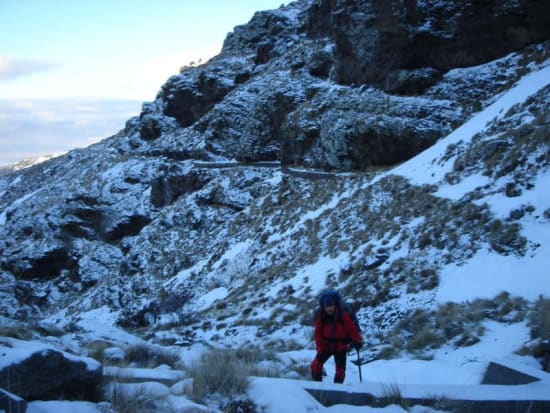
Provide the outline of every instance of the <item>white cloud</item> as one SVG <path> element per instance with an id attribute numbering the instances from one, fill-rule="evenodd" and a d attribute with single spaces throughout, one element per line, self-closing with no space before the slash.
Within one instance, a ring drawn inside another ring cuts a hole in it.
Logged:
<path id="1" fill-rule="evenodd" d="M 114 134 L 124 128 L 126 120 L 133 116 L 139 115 L 141 108 L 141 102 L 136 100 L 82 99 L 37 99 L 15 100 L 0 100 L 0 165 L 10 164 L 38 155 L 62 152 L 79 147 L 84 147 Z"/>
<path id="2" fill-rule="evenodd" d="M 31 75 L 35 73 L 50 70 L 60 66 L 59 63 L 41 60 L 19 59 L 0 55 L 0 81 L 10 81 L 17 78 Z"/>

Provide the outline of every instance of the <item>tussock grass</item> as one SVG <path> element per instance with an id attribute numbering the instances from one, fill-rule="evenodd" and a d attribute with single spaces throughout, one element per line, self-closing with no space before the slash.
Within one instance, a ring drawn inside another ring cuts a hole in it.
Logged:
<path id="1" fill-rule="evenodd" d="M 250 366 L 243 360 L 238 358 L 237 353 L 234 351 L 219 349 L 212 349 L 203 353 L 197 362 L 190 365 L 188 369 L 188 374 L 193 380 L 192 399 L 199 401 L 203 400 L 206 396 L 214 394 L 219 394 L 223 396 L 233 396 L 237 394 L 245 394 L 249 384 L 249 376 Z"/>
<path id="2" fill-rule="evenodd" d="M 183 362 L 175 351 L 171 349 L 167 349 L 160 346 L 145 344 L 141 344 L 133 345 L 125 349 L 120 349 L 120 356 L 113 357 L 106 354 L 108 349 L 113 348 L 114 344 L 106 341 L 99 340 L 88 343 L 87 350 L 87 355 L 97 360 L 106 365 L 115 365 L 119 367 L 124 367 L 129 366 L 143 368 L 153 368 L 162 365 L 167 365 L 173 368 L 184 368 Z"/>
<path id="3" fill-rule="evenodd" d="M 392 343 L 411 352 L 419 353 L 431 349 L 435 349 L 448 342 L 458 347 L 466 347 L 477 343 L 484 334 L 483 321 L 490 320 L 507 323 L 522 321 L 526 319 L 529 310 L 527 301 L 520 297 L 512 297 L 508 292 L 504 292 L 492 299 L 481 299 L 460 303 L 446 303 L 439 306 L 436 310 L 430 311 L 419 309 L 411 312 L 397 323 L 394 329 Z M 550 310 L 550 303 L 547 309 L 542 301 L 537 310 L 532 310 L 532 326 L 538 331 L 546 328 L 550 329 L 550 316 L 546 316 Z"/>
<path id="4" fill-rule="evenodd" d="M 116 383 L 112 388 L 110 394 L 106 397 L 109 402 L 112 406 L 115 411 L 119 413 L 133 413 L 141 410 L 145 406 L 143 401 L 144 397 L 144 393 L 140 394 L 131 394 L 131 395 L 124 391 L 122 386 Z"/>
<path id="5" fill-rule="evenodd" d="M 112 346 L 112 344 L 106 341 L 96 340 L 97 341 L 90 342 L 87 346 L 87 355 L 92 358 L 96 359 L 102 363 L 105 363 L 106 359 L 105 352 L 106 349 Z"/>
<path id="6" fill-rule="evenodd" d="M 32 333 L 28 328 L 16 326 L 0 326 L 0 336 L 13 338 L 21 340 L 30 340 L 34 337 Z"/>
<path id="7" fill-rule="evenodd" d="M 222 413 L 258 413 L 258 408 L 253 400 L 247 399 L 240 398 L 240 399 L 231 400 L 223 406 Z"/>
<path id="8" fill-rule="evenodd" d="M 529 318 L 529 326 L 531 330 L 531 338 L 534 339 L 550 340 L 550 298 L 545 298 L 541 296 L 535 303 L 530 313 Z"/>
<path id="9" fill-rule="evenodd" d="M 280 371 L 275 351 L 266 351 L 257 346 L 251 345 L 236 350 L 222 349 L 211 349 L 203 353 L 197 361 L 188 366 L 187 374 L 193 381 L 191 396 L 193 400 L 199 401 L 214 394 L 232 398 L 246 393 L 249 385 L 249 376 L 280 377 Z"/>
<path id="10" fill-rule="evenodd" d="M 163 394 L 169 390 L 162 385 L 157 383 L 127 384 L 112 383 L 106 390 L 105 396 L 106 400 L 110 403 L 114 411 L 118 413 L 134 413 L 139 412 L 143 413 L 154 412 L 162 412 L 171 413 L 175 411 L 171 404 L 165 399 Z"/>
<path id="11" fill-rule="evenodd" d="M 173 368 L 180 366 L 181 361 L 178 355 L 174 352 L 158 346 L 153 346 L 145 344 L 138 344 L 128 348 L 126 355 L 126 362 L 137 367 L 155 367 L 161 365 L 168 365 Z"/>
<path id="12" fill-rule="evenodd" d="M 382 397 L 384 401 L 383 405 L 397 405 L 407 409 L 410 407 L 405 399 L 402 395 L 401 389 L 397 383 L 391 383 L 383 386 L 383 395 Z"/>

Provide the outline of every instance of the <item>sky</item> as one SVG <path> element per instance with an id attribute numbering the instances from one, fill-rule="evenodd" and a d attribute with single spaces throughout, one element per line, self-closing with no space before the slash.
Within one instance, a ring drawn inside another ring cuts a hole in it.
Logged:
<path id="1" fill-rule="evenodd" d="M 252 377 L 248 396 L 267 413 L 291 412 L 296 413 L 316 412 L 321 413 L 436 413 L 441 411 L 415 405 L 406 410 L 396 405 L 379 408 L 339 404 L 328 407 L 321 405 L 304 388 L 369 393 L 381 397 L 392 393 L 392 389 L 398 389 L 403 397 L 484 400 L 550 400 L 550 374 L 543 372 L 539 362 L 531 357 L 516 352 L 531 341 L 530 329 L 525 321 L 504 323 L 487 320 L 483 325 L 486 330 L 480 341 L 472 346 L 458 348 L 446 346 L 433 350 L 433 358 L 429 360 L 416 359 L 410 356 L 391 360 L 378 360 L 362 365 L 361 370 L 348 360 L 345 383 L 332 384 L 335 367 L 332 358 L 326 364 L 327 377 L 320 383 L 292 378 L 274 378 Z M 534 300 L 540 295 L 550 298 L 550 275 L 546 270 L 550 253 L 550 234 L 547 221 L 534 213 L 530 218 L 522 220 L 522 233 L 530 240 L 541 246 L 526 256 L 502 256 L 490 249 L 481 251 L 462 267 L 449 263 L 442 273 L 436 296 L 438 302 L 462 302 L 495 295 L 499 290 L 480 288 L 480 285 L 506 289 L 512 295 Z M 457 200 L 478 186 L 488 183 L 483 175 L 472 175 L 459 184 L 452 185 L 443 178 L 453 160 L 439 162 L 446 152 L 448 146 L 460 140 L 466 144 L 487 125 L 487 120 L 504 113 L 512 106 L 523 101 L 550 83 L 550 64 L 544 68 L 527 75 L 494 103 L 434 146 L 396 168 L 381 175 L 399 174 L 417 184 L 429 182 L 438 185 L 438 195 Z M 119 390 L 131 395 L 146 395 L 152 399 L 165 399 L 176 411 L 197 406 L 174 387 L 160 383 L 160 379 L 168 375 L 163 369 L 135 369 L 134 377 L 149 378 L 148 382 L 122 384 Z M 534 205 L 539 212 L 550 208 L 550 172 L 542 167 L 531 188 L 512 200 L 498 194 L 491 194 L 482 199 L 496 215 L 506 216 L 516 205 Z M 92 337 L 108 337 L 121 343 L 132 343 L 140 340 L 115 327 L 112 315 L 106 308 L 79 315 L 79 335 L 88 332 L 88 341 Z M 540 379 L 527 385 L 480 385 L 489 362 L 496 362 Z M 29 403 L 28 413 L 97 413 L 96 405 L 87 402 L 36 401 Z M 5 338 L 10 341 L 6 346 L 0 339 L 0 369 L 22 357 L 22 353 L 30 347 L 47 345 L 17 344 L 16 340 Z M 314 348 L 278 353 L 288 365 L 299 365 L 310 362 L 315 354 Z M 200 345 L 179 349 L 184 363 L 193 362 L 205 347 Z M 198 300 L 204 305 L 213 305 L 227 294 L 224 289 L 216 288 Z M 308 276 L 313 279 L 334 270 L 334 263 L 320 261 Z M 288 339 L 285 329 L 271 339 Z M 288 282 L 281 279 L 273 288 L 279 290 Z M 125 376 L 133 374 L 130 369 L 123 372 Z M 256 337 L 248 337 L 248 341 L 254 342 Z"/>
<path id="2" fill-rule="evenodd" d="M 220 51 L 226 36 L 235 26 L 247 23 L 256 11 L 278 8 L 289 1 L 275 0 L 156 0 L 0 0 L 0 166 L 38 155 L 63 152 L 76 147 L 83 147 L 118 132 L 129 118 L 139 114 L 143 102 L 152 101 L 163 83 L 182 66 L 206 61 Z"/>

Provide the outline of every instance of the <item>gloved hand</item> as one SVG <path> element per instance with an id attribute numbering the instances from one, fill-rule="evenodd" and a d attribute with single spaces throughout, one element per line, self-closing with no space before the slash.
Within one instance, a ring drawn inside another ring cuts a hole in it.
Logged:
<path id="1" fill-rule="evenodd" d="M 352 346 L 350 347 L 356 350 L 360 350 L 363 346 L 363 343 L 361 342 L 353 341 L 355 342 L 351 342 L 350 346 Z"/>

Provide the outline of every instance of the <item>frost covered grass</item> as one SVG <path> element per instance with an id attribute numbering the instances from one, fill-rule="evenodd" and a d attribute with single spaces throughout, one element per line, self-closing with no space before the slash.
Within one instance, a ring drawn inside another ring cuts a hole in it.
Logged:
<path id="1" fill-rule="evenodd" d="M 503 323 L 516 323 L 535 318 L 537 326 L 545 323 L 540 320 L 541 311 L 537 309 L 530 309 L 528 302 L 520 297 L 513 297 L 508 293 L 504 292 L 491 299 L 478 299 L 461 303 L 455 303 L 451 302 L 442 304 L 432 311 L 417 309 L 410 312 L 397 323 L 387 343 L 394 347 L 390 351 L 386 346 L 378 357 L 393 355 L 401 350 L 406 350 L 418 355 L 429 356 L 429 352 L 444 345 L 452 344 L 458 347 L 467 347 L 479 342 L 485 331 L 483 324 L 487 319 Z"/>
<path id="2" fill-rule="evenodd" d="M 245 394 L 249 385 L 249 374 L 250 366 L 245 359 L 239 358 L 237 353 L 233 351 L 220 349 L 212 349 L 201 354 L 199 360 L 189 366 L 188 370 L 188 374 L 193 380 L 192 398 L 197 401 L 202 401 L 207 395 L 218 394 L 224 396 L 229 396 L 241 394 Z"/>
<path id="3" fill-rule="evenodd" d="M 382 398 L 385 400 L 384 405 L 395 405 L 400 406 L 406 409 L 410 407 L 407 402 L 403 397 L 402 392 L 399 386 L 399 384 L 395 383 L 388 383 L 383 386 L 383 394 Z"/>
<path id="4" fill-rule="evenodd" d="M 550 298 L 546 298 L 541 296 L 534 304 L 529 316 L 529 325 L 531 329 L 531 338 L 534 339 L 550 340 Z"/>
<path id="5" fill-rule="evenodd" d="M 123 384 L 114 384 L 108 388 L 108 393 L 106 394 L 106 398 L 116 412 L 121 413 L 134 413 L 139 411 L 143 411 L 150 397 L 144 389 L 138 386 L 135 391 L 128 391 Z"/>
<path id="6" fill-rule="evenodd" d="M 182 360 L 178 354 L 174 349 L 146 343 L 139 343 L 130 345 L 124 348 L 120 348 L 115 346 L 109 342 L 101 340 L 97 340 L 88 344 L 87 349 L 88 356 L 92 357 L 100 361 L 106 365 L 114 365 L 118 367 L 126 367 L 128 366 L 142 368 L 154 368 L 160 366 L 168 366 L 171 368 L 180 368 L 184 367 Z"/>
<path id="7" fill-rule="evenodd" d="M 0 326 L 0 336 L 6 337 L 10 337 L 22 340 L 30 340 L 32 337 L 32 333 L 28 329 L 23 326 Z"/>
<path id="8" fill-rule="evenodd" d="M 177 367 L 181 366 L 181 361 L 177 353 L 170 349 L 166 349 L 158 346 L 143 344 L 139 344 L 130 347 L 127 352 L 126 357 L 127 362 L 131 365 L 135 365 L 139 367 L 154 367 L 162 365 L 167 365 L 171 367 Z"/>
<path id="9" fill-rule="evenodd" d="M 233 397 L 237 395 L 246 395 L 250 382 L 250 376 L 269 377 L 280 377 L 280 362 L 275 352 L 264 350 L 257 346 L 251 345 L 234 350 L 230 349 L 222 349 L 212 348 L 202 353 L 198 359 L 188 365 L 186 370 L 188 377 L 192 379 L 193 384 L 191 397 L 198 402 L 210 395 L 215 394 L 225 397 Z"/>

